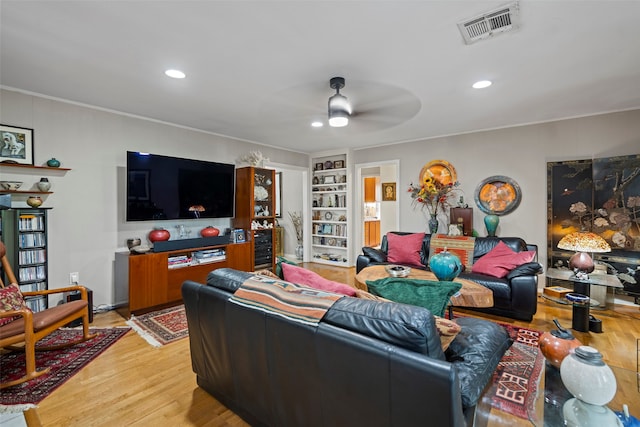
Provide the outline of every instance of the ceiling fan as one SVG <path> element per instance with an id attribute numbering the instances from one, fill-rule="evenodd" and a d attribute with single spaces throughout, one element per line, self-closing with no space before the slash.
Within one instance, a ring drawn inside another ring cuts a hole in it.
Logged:
<path id="1" fill-rule="evenodd" d="M 384 130 L 406 122 L 415 116 L 423 106 L 417 96 L 405 89 L 388 83 L 350 79 L 347 86 L 345 77 L 337 76 L 329 79 L 329 87 L 336 92 L 330 93 L 324 110 L 320 101 L 327 93 L 326 85 L 317 80 L 286 87 L 269 97 L 260 112 L 260 122 L 271 124 L 275 129 L 285 126 L 289 128 L 296 127 L 302 131 L 309 128 L 311 123 L 318 122 L 328 124 L 328 129 L 332 129 L 344 136 L 354 134 Z M 346 95 L 342 93 L 343 88 L 347 91 Z"/>

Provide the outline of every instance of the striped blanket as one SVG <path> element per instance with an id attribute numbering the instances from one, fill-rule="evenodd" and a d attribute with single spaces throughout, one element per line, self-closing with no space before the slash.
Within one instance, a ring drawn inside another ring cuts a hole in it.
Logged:
<path id="1" fill-rule="evenodd" d="M 231 297 L 229 301 L 236 304 L 260 310 L 264 312 L 281 316 L 294 321 L 316 326 L 330 307 L 344 295 L 332 293 L 260 275 L 255 275 L 245 281 L 235 292 Z"/>

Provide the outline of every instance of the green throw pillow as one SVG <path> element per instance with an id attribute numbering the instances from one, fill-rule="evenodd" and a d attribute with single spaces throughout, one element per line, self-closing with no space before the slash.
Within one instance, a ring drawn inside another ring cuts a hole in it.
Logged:
<path id="1" fill-rule="evenodd" d="M 286 263 L 288 264 L 297 266 L 298 264 L 295 262 L 288 260 L 285 258 L 281 256 L 277 256 L 276 259 L 276 269 L 275 274 L 282 279 L 284 279 L 283 272 L 281 266 L 282 263 Z"/>
<path id="2" fill-rule="evenodd" d="M 424 307 L 431 311 L 433 315 L 443 317 L 451 296 L 455 295 L 461 288 L 462 284 L 456 282 L 436 281 L 389 277 L 387 278 L 371 281 L 367 281 L 368 290 L 373 294 L 396 302 Z"/>

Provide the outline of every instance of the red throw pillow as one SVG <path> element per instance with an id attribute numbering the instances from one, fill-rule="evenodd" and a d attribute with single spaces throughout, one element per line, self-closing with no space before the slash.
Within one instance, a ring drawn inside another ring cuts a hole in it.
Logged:
<path id="1" fill-rule="evenodd" d="M 388 246 L 387 261 L 393 264 L 397 264 L 421 267 L 424 267 L 421 261 L 421 253 L 422 243 L 424 239 L 424 233 L 416 233 L 405 235 L 400 235 L 392 233 L 388 233 L 386 234 Z"/>
<path id="2" fill-rule="evenodd" d="M 282 268 L 284 280 L 297 284 L 306 285 L 312 288 L 341 294 L 349 296 L 356 296 L 356 290 L 351 286 L 341 283 L 332 281 L 325 278 L 312 271 L 300 267 L 285 263 L 282 263 L 281 268 Z"/>
<path id="3" fill-rule="evenodd" d="M 515 252 L 508 246 L 504 242 L 500 241 L 494 248 L 475 262 L 472 268 L 472 272 L 501 278 L 506 276 L 513 269 L 518 266 L 532 261 L 535 256 L 535 252 L 531 251 Z"/>
<path id="4" fill-rule="evenodd" d="M 0 288 L 0 312 L 20 310 L 29 307 L 25 304 L 23 296 L 18 286 L 14 284 L 12 284 L 4 288 Z M 19 318 L 21 316 L 14 316 L 12 317 L 6 317 L 0 318 L 0 326 L 7 324 Z"/>

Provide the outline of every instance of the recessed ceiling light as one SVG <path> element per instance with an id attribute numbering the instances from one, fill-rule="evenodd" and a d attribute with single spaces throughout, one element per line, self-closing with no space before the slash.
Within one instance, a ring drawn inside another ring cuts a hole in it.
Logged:
<path id="1" fill-rule="evenodd" d="M 186 74 L 183 72 L 179 70 L 171 69 L 165 71 L 165 74 L 171 78 L 182 79 L 186 77 Z"/>
<path id="2" fill-rule="evenodd" d="M 471 86 L 476 89 L 480 89 L 488 87 L 492 85 L 492 82 L 488 80 L 483 80 L 476 82 Z"/>
<path id="3" fill-rule="evenodd" d="M 315 121 L 311 123 L 311 126 L 317 128 L 323 127 L 323 123 L 320 121 Z"/>

